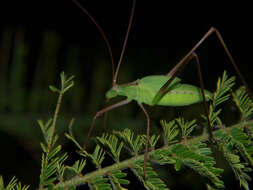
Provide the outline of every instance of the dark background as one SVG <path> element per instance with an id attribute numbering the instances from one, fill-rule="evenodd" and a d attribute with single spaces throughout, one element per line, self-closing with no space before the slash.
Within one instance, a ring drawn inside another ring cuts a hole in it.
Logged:
<path id="1" fill-rule="evenodd" d="M 84 13 L 73 4 L 71 0 L 57 1 L 43 0 L 45 1 L 8 1 L 0 3 L 1 64 L 0 62 L 1 86 L 0 92 L 2 101 L 0 107 L 1 122 L 0 129 L 0 146 L 1 152 L 0 173 L 10 179 L 14 174 L 25 183 L 32 184 L 32 188 L 37 187 L 40 165 L 40 154 L 39 143 L 41 136 L 36 123 L 37 118 L 47 118 L 52 115 L 56 100 L 55 96 L 46 89 L 49 84 L 58 84 L 59 73 L 63 70 L 68 74 L 75 75 L 76 86 L 66 97 L 63 107 L 62 120 L 59 121 L 59 132 L 66 131 L 66 122 L 63 118 L 75 117 L 78 125 L 83 131 L 79 137 L 83 140 L 83 136 L 89 127 L 92 116 L 99 110 L 104 107 L 104 94 L 111 84 L 111 65 L 106 46 L 96 27 Z M 219 30 L 250 87 L 252 78 L 251 70 L 252 54 L 252 13 L 250 4 L 228 1 L 223 1 L 223 4 L 218 1 L 205 1 L 201 3 L 186 1 L 171 2 L 163 1 L 137 1 L 133 23 L 119 76 L 119 83 L 126 83 L 147 75 L 167 73 L 193 46 L 213 26 Z M 119 58 L 130 13 L 132 1 L 107 1 L 88 0 L 79 2 L 87 8 L 104 30 L 112 46 L 115 62 Z M 228 70 L 230 75 L 236 75 L 231 65 L 215 35 L 211 35 L 196 52 L 200 57 L 206 89 L 214 90 L 218 76 L 222 74 L 223 70 Z M 143 115 L 134 103 L 111 113 L 109 124 L 116 126 L 118 116 L 122 117 L 128 123 L 120 126 L 123 128 L 133 124 L 133 128 L 137 128 L 136 123 L 144 126 L 142 130 L 136 129 L 137 134 L 145 131 Z M 190 63 L 180 75 L 184 81 L 198 85 L 196 66 Z M 148 108 L 154 123 L 167 116 L 159 114 L 163 108 Z M 177 187 L 188 187 L 189 182 L 198 179 L 197 175 L 194 179 L 185 177 L 186 183 L 176 182 Z M 232 186 L 236 183 L 232 173 L 231 180 L 226 179 L 227 187 Z M 19 44 L 24 51 L 22 55 L 16 54 Z M 74 147 L 66 143 L 65 149 L 71 152 Z M 194 187 L 194 189 L 202 188 L 201 184 Z M 178 174 L 172 173 L 176 178 Z"/>

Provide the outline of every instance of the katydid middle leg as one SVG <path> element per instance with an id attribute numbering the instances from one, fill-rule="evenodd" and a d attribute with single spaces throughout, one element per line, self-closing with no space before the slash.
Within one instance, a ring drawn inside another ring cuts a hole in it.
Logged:
<path id="1" fill-rule="evenodd" d="M 202 77 L 201 67 L 198 56 L 194 51 L 192 53 L 184 63 L 185 64 L 189 63 L 191 59 L 195 59 L 198 72 L 198 76 L 200 85 L 201 93 L 203 100 L 204 109 L 206 117 L 207 117 L 208 127 L 209 136 L 210 140 L 214 140 L 212 131 L 211 130 L 211 125 L 210 121 L 208 108 L 206 98 L 204 91 L 205 87 L 204 89 L 203 75 Z M 179 71 L 183 68 L 178 68 L 178 70 L 171 69 L 173 70 L 166 75 L 174 75 L 175 72 Z M 183 65 L 180 66 L 183 67 Z M 172 73 L 173 71 L 174 73 Z"/>
<path id="2" fill-rule="evenodd" d="M 208 126 L 209 137 L 211 141 L 214 141 L 213 132 L 212 134 L 211 124 L 209 116 L 209 111 L 207 105 L 207 103 L 204 91 L 204 85 L 203 78 L 201 70 L 201 68 L 198 56 L 197 55 L 194 51 L 193 54 L 193 55 L 196 61 L 197 65 L 198 74 L 201 90 L 202 98 L 203 96 L 204 107 L 206 118 L 207 118 Z"/>
<path id="3" fill-rule="evenodd" d="M 149 141 L 150 125 L 150 118 L 146 110 L 142 104 L 140 102 L 139 105 L 140 107 L 144 113 L 146 117 L 147 124 L 146 137 L 145 151 L 144 154 L 143 168 L 144 176 L 144 180 L 146 177 L 146 162 L 148 158 L 148 153 Z"/>
<path id="4" fill-rule="evenodd" d="M 192 59 L 196 59 L 195 60 L 197 64 L 197 67 L 199 75 L 198 74 L 201 88 L 201 91 L 204 103 L 205 113 L 208 119 L 208 124 L 210 127 L 210 122 L 209 117 L 207 105 L 205 96 L 204 92 L 203 88 L 204 89 L 203 77 L 202 77 L 200 65 L 198 56 L 197 55 L 194 51 L 188 58 L 189 59 L 185 59 L 186 64 L 187 63 L 191 61 Z M 140 102 L 139 105 L 140 107 L 144 113 L 146 117 L 147 124 L 146 141 L 144 157 L 144 163 L 143 167 L 144 175 L 144 179 L 146 176 L 146 162 L 148 158 L 148 150 L 149 142 L 150 124 L 150 118 L 147 112 L 144 107 Z M 211 134 L 210 138 L 212 139 L 212 133 L 209 134 Z"/>
<path id="5" fill-rule="evenodd" d="M 131 83 L 121 84 L 118 86 L 137 86 L 138 84 L 138 82 L 134 82 L 134 84 L 132 81 Z M 106 111 L 104 114 L 104 120 L 103 125 L 105 131 L 106 129 L 106 123 L 108 114 Z M 107 98 L 106 103 L 108 103 L 109 99 L 108 100 Z"/>
<path id="6" fill-rule="evenodd" d="M 97 112 L 95 116 L 93 117 L 92 124 L 90 128 L 87 136 L 85 140 L 85 142 L 83 146 L 84 151 L 86 148 L 87 143 L 88 145 L 88 140 L 94 128 L 96 119 L 100 116 L 109 111 L 116 108 L 124 105 L 129 103 L 131 101 L 127 99 L 124 100 L 117 103 L 107 107 Z"/>

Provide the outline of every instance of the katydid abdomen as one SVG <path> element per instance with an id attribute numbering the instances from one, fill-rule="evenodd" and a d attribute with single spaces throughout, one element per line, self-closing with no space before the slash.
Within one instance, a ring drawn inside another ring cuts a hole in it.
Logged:
<path id="1" fill-rule="evenodd" d="M 160 75 L 155 75 L 149 76 L 137 80 L 133 82 L 126 85 L 116 85 L 110 90 L 106 94 L 106 98 L 110 99 L 117 96 L 124 96 L 128 98 L 129 101 L 134 100 L 139 103 L 143 103 L 152 106 L 154 106 L 152 102 L 155 96 L 158 92 L 161 87 L 169 80 L 170 76 Z M 162 97 L 156 105 L 167 106 L 185 106 L 190 105 L 196 103 L 202 102 L 203 100 L 201 92 L 201 89 L 195 86 L 188 84 L 181 84 L 179 78 L 175 78 L 166 89 L 167 93 Z M 206 102 L 211 99 L 212 93 L 206 90 L 205 91 Z"/>

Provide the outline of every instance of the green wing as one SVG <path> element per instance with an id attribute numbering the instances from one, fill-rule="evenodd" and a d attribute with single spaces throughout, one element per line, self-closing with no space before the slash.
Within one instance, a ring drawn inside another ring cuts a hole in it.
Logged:
<path id="1" fill-rule="evenodd" d="M 138 95 L 135 101 L 142 102 L 151 106 L 153 106 L 152 102 L 157 93 L 160 89 L 170 78 L 169 76 L 161 75 L 155 75 L 151 76 L 148 76 L 143 78 L 139 80 L 139 86 Z M 180 84 L 181 79 L 175 77 L 167 87 L 166 92 L 173 89 Z"/>
<path id="2" fill-rule="evenodd" d="M 175 85 L 179 84 L 180 80 L 181 81 L 180 79 L 176 77 L 173 77 L 165 76 L 168 77 L 167 81 L 163 83 L 159 90 L 156 94 L 152 101 L 152 105 L 156 105 L 166 93 L 174 87 L 175 87 Z M 177 82 L 174 83 L 174 82 L 175 79 Z M 173 82 L 174 84 L 173 86 Z"/>
<path id="3" fill-rule="evenodd" d="M 200 88 L 189 84 L 183 84 L 181 83 L 175 87 L 171 90 L 170 90 L 158 101 L 157 105 L 168 106 L 187 106 L 193 104 L 198 103 L 203 101 L 203 97 Z M 206 90 L 204 90 L 205 96 L 206 101 L 209 101 L 211 99 L 212 95 L 212 93 Z"/>
<path id="4" fill-rule="evenodd" d="M 152 101 L 152 106 L 156 105 L 175 106 L 185 106 L 189 105 L 203 101 L 203 99 L 200 88 L 189 84 L 179 84 L 176 86 L 172 86 L 170 85 L 172 81 L 169 79 L 159 90 L 154 97 Z M 206 90 L 204 90 L 206 101 L 210 100 L 212 96 L 212 93 Z"/>

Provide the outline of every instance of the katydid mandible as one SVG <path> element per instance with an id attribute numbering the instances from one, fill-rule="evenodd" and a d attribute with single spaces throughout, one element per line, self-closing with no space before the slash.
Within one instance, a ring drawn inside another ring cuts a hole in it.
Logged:
<path id="1" fill-rule="evenodd" d="M 205 113 L 208 119 L 209 133 L 211 141 L 213 138 L 210 123 L 208 115 L 208 111 L 206 102 L 211 99 L 212 93 L 204 89 L 199 60 L 195 51 L 213 32 L 217 37 L 236 71 L 243 84 L 248 88 L 243 76 L 239 70 L 220 33 L 212 26 L 208 31 L 196 44 L 176 65 L 167 75 L 156 75 L 144 77 L 133 82 L 121 85 L 117 85 L 117 79 L 120 67 L 126 46 L 127 41 L 133 18 L 136 0 L 133 0 L 133 3 L 128 26 L 119 61 L 116 69 L 114 73 L 114 63 L 110 44 L 103 31 L 94 18 L 90 15 L 86 9 L 79 4 L 76 0 L 72 0 L 81 10 L 86 13 L 94 24 L 95 24 L 105 41 L 109 52 L 112 64 L 112 74 L 113 72 L 112 88 L 106 92 L 106 98 L 109 99 L 119 96 L 123 96 L 127 99 L 107 107 L 97 112 L 92 121 L 92 123 L 84 144 L 84 149 L 85 149 L 95 124 L 96 119 L 100 116 L 111 110 L 129 103 L 134 100 L 136 101 L 144 113 L 146 117 L 147 124 L 146 141 L 144 157 L 144 178 L 146 173 L 145 169 L 145 165 L 147 158 L 149 140 L 150 122 L 149 116 L 143 105 L 144 104 L 151 106 L 159 105 L 166 106 L 183 106 L 190 105 L 195 103 L 204 102 Z M 199 79 L 201 88 L 188 84 L 184 84 L 180 83 L 180 79 L 176 77 L 176 76 L 191 59 L 194 59 L 197 64 Z"/>

